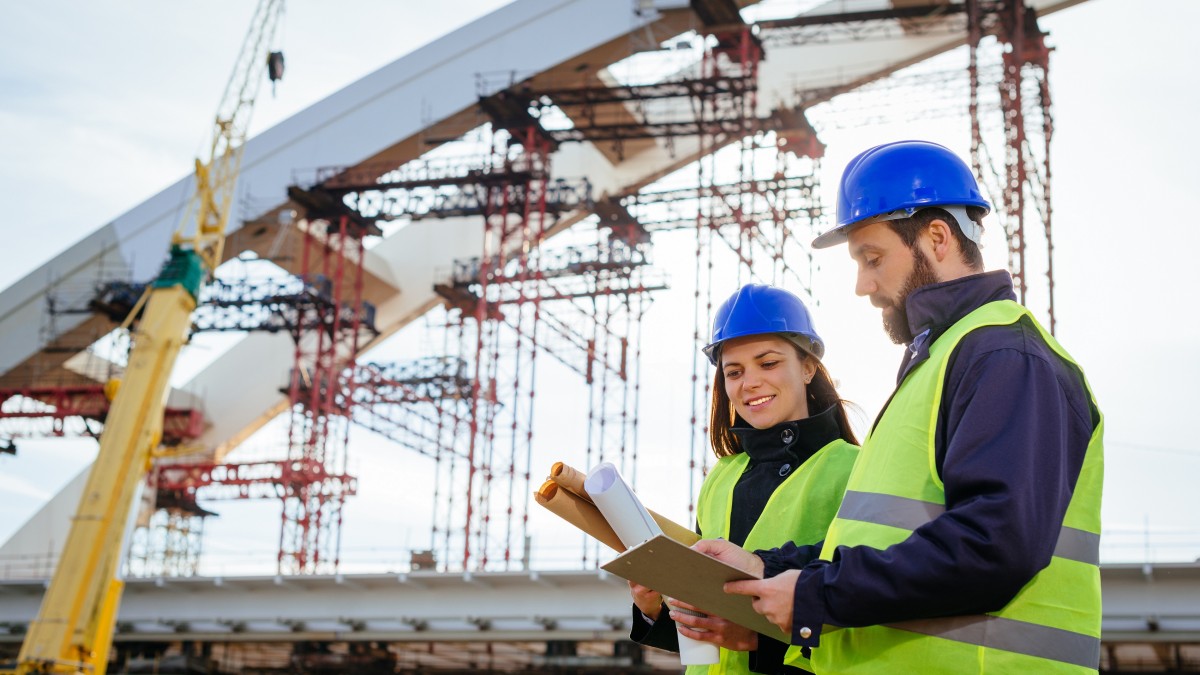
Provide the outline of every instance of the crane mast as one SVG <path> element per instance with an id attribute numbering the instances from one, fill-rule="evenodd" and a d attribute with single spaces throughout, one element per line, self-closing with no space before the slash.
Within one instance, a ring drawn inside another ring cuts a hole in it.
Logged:
<path id="1" fill-rule="evenodd" d="M 60 559 L 36 618 L 31 622 L 18 657 L 15 673 L 105 673 L 123 583 L 119 577 L 119 566 L 132 506 L 161 440 L 163 415 L 170 388 L 168 380 L 188 330 L 201 287 L 221 262 L 226 231 L 253 107 L 267 64 L 266 55 L 283 12 L 283 0 L 260 0 L 219 106 L 206 161 L 196 159 L 194 194 L 171 244 L 168 261 L 143 298 L 145 308 L 135 330 L 126 372 L 113 398 L 100 441 L 99 452 L 91 470 Z"/>

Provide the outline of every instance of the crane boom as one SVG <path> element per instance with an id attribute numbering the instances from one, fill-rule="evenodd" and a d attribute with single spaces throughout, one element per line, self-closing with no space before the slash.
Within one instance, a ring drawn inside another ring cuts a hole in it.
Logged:
<path id="1" fill-rule="evenodd" d="M 91 470 L 60 559 L 36 618 L 31 622 L 18 657 L 16 673 L 105 673 L 122 587 L 119 565 L 131 509 L 161 439 L 163 414 L 170 388 L 169 378 L 188 331 L 201 286 L 221 262 L 226 229 L 254 102 L 267 64 L 266 53 L 283 12 L 283 0 L 260 0 L 218 110 L 207 162 L 196 159 L 194 197 L 172 241 L 169 260 L 147 292 L 145 310 L 137 326 L 126 372 L 111 404 L 96 460 Z"/>

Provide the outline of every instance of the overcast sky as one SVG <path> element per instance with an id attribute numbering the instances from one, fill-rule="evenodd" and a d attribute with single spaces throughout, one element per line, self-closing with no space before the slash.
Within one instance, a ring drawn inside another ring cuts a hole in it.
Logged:
<path id="1" fill-rule="evenodd" d="M 1193 392 L 1200 377 L 1200 324 L 1195 315 L 1193 256 L 1200 244 L 1189 201 L 1200 182 L 1193 114 L 1199 106 L 1190 29 L 1200 21 L 1200 4 L 1183 0 L 1092 0 L 1043 20 L 1055 49 L 1052 66 L 1056 129 L 1053 145 L 1058 338 L 1084 367 L 1107 419 L 1107 471 L 1104 510 L 1105 560 L 1192 559 L 1200 556 L 1200 452 L 1187 425 L 1200 398 Z M 209 122 L 253 8 L 245 0 L 163 3 L 135 0 L 100 4 L 51 0 L 10 5 L 0 31 L 0 179 L 8 211 L 0 254 L 0 289 L 10 285 L 89 232 L 183 176 L 208 134 Z M 431 3 L 354 0 L 337 5 L 311 0 L 293 0 L 283 22 L 288 74 L 274 97 L 264 91 L 255 113 L 255 131 L 266 128 L 434 38 L 504 3 L 493 0 L 453 0 Z M 818 253 L 817 323 L 830 347 L 827 362 L 848 396 L 872 419 L 892 388 L 900 351 L 883 337 L 877 310 L 853 295 L 853 271 L 842 248 Z M 18 457 L 0 455 L 0 541 L 6 537 L 91 459 L 95 446 L 85 441 L 21 442 Z M 419 517 L 403 521 L 388 514 L 421 510 L 363 482 L 364 497 L 347 507 L 346 531 L 351 545 L 420 548 L 427 538 Z M 828 193 L 848 158 L 872 144 L 901 137 L 927 137 L 966 151 L 960 125 L 941 123 L 828 130 L 824 178 Z M 395 450 L 362 455 L 371 472 L 400 482 L 418 459 Z M 686 419 L 644 418 L 644 456 L 668 445 L 672 433 L 686 434 Z M 267 532 L 278 526 L 278 508 L 241 506 L 216 509 L 224 514 L 255 513 Z M 988 261 L 1003 265 L 1003 241 L 989 245 Z M 232 533 L 209 550 L 237 549 Z M 690 340 L 672 348 L 689 359 Z M 679 265 L 664 251 L 660 264 Z M 656 379 L 652 358 L 645 379 Z"/>

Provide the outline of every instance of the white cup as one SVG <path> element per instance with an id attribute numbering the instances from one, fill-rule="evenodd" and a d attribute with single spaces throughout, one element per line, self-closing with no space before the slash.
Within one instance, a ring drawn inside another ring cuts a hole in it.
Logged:
<path id="1" fill-rule="evenodd" d="M 715 644 L 690 638 L 680 634 L 678 635 L 680 659 L 681 665 L 708 665 L 720 663 L 720 654 L 719 647 Z M 668 600 L 671 610 L 676 612 L 696 616 L 708 616 L 703 613 L 685 609 L 671 605 Z M 702 633 L 705 629 L 692 629 Z"/>
<path id="2" fill-rule="evenodd" d="M 680 635 L 678 635 L 681 665 L 705 665 L 716 664 L 720 662 L 720 654 L 719 647 L 712 643 L 697 640 Z"/>

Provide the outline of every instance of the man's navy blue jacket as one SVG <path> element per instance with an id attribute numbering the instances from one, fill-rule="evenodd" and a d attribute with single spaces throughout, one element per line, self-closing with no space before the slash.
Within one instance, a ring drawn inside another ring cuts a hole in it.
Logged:
<path id="1" fill-rule="evenodd" d="M 1080 373 L 1054 353 L 1026 318 L 1013 325 L 981 328 L 966 335 L 950 358 L 935 434 L 936 468 L 945 486 L 946 513 L 915 531 L 908 539 L 883 551 L 865 547 L 839 547 L 832 561 L 814 560 L 819 549 L 790 546 L 755 552 L 763 558 L 767 577 L 789 569 L 803 568 L 794 590 L 793 645 L 818 646 L 822 624 L 856 627 L 923 618 L 980 613 L 1001 609 L 1050 561 L 1093 429 L 1099 420 Z M 1015 300 L 1010 274 L 998 270 L 919 288 L 908 297 L 907 305 L 912 341 L 901 365 L 898 382 L 913 368 L 928 358 L 928 346 L 958 320 L 990 301 Z M 799 636 L 803 627 L 812 630 L 807 639 Z"/>

